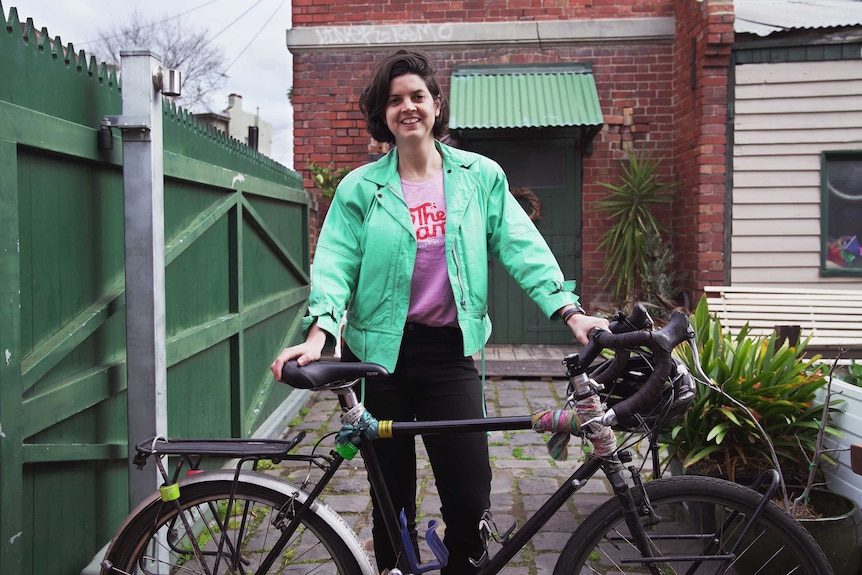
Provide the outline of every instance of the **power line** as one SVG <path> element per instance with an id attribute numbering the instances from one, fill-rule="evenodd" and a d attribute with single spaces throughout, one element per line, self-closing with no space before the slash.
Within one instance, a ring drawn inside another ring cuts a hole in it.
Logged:
<path id="1" fill-rule="evenodd" d="M 250 7 L 243 12 L 218 32 L 201 45 L 200 48 L 202 48 L 208 45 L 216 38 L 230 28 L 238 21 L 261 3 L 264 0 L 259 0 Z"/>
<path id="2" fill-rule="evenodd" d="M 283 0 L 280 4 L 237 55 L 224 70 L 223 74 L 227 72 L 233 65 L 251 45 L 259 35 L 267 26 L 281 9 L 287 0 Z M 222 34 L 233 26 L 237 22 L 258 6 L 264 0 L 258 0 L 255 3 L 230 22 L 220 30 L 206 40 L 200 47 L 205 47 Z M 186 15 L 221 0 L 210 0 L 202 4 L 188 10 L 141 27 L 144 28 L 149 28 L 163 23 Z M 123 32 L 112 36 L 106 37 L 106 40 L 123 36 Z M 96 40 L 81 43 L 85 45 L 96 41 Z"/>
<path id="3" fill-rule="evenodd" d="M 210 0 L 190 9 L 172 16 L 169 16 L 157 21 L 152 22 L 141 27 L 142 29 L 153 27 L 194 12 L 211 4 L 221 1 L 222 0 Z M 118 38 L 126 35 L 122 32 L 117 34 L 83 42 L 80 43 L 79 46 L 85 46 L 99 41 L 103 39 L 108 40 Z"/>
<path id="4" fill-rule="evenodd" d="M 224 71 L 227 72 L 233 65 L 259 36 L 262 31 L 267 27 L 286 2 L 286 0 L 282 0 L 281 4 L 275 10 L 258 30 L 254 33 L 252 37 L 239 53 L 227 66 Z"/>

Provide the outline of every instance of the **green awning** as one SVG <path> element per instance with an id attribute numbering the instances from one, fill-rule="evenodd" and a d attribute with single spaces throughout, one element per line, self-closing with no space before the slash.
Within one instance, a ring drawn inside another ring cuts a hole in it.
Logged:
<path id="1" fill-rule="evenodd" d="M 591 132 L 596 132 L 604 123 L 594 78 L 588 66 L 573 64 L 546 64 L 521 66 L 463 66 L 453 70 L 450 89 L 450 129 L 468 129 L 537 128 L 544 127 L 568 127 L 575 126 L 592 127 Z"/>

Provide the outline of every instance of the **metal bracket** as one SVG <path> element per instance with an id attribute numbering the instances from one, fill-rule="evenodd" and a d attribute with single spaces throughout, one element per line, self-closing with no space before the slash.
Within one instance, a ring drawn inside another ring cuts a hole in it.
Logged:
<path id="1" fill-rule="evenodd" d="M 181 96 L 182 75 L 180 71 L 175 69 L 163 68 L 160 66 L 153 71 L 153 84 L 160 92 L 166 96 L 176 97 Z"/>
<path id="2" fill-rule="evenodd" d="M 107 124 L 111 127 L 122 129 L 143 129 L 150 130 L 152 126 L 152 122 L 150 117 L 146 115 L 108 115 L 103 118 L 103 125 Z"/>

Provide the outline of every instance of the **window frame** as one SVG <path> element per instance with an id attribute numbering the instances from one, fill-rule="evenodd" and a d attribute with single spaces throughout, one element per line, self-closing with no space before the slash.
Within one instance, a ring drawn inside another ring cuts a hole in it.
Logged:
<path id="1" fill-rule="evenodd" d="M 835 277 L 839 276 L 850 277 L 862 277 L 862 267 L 846 268 L 828 267 L 829 223 L 829 200 L 830 196 L 827 181 L 829 162 L 837 160 L 853 160 L 862 163 L 862 150 L 848 150 L 822 150 L 820 156 L 821 161 L 820 170 L 820 198 L 821 202 L 820 211 L 821 236 L 820 241 L 820 276 Z M 859 241 L 862 241 L 862 237 L 858 237 Z"/>

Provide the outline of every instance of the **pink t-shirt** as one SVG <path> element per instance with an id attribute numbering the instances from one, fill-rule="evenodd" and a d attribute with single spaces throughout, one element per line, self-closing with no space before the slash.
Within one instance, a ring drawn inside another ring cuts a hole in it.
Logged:
<path id="1" fill-rule="evenodd" d="M 411 293 L 407 321 L 432 326 L 457 326 L 457 310 L 447 272 L 445 239 L 446 229 L 446 209 L 443 176 L 443 170 L 432 179 L 422 182 L 401 181 L 404 198 L 409 209 L 415 230 L 417 242 L 417 254 L 411 284 Z"/>

